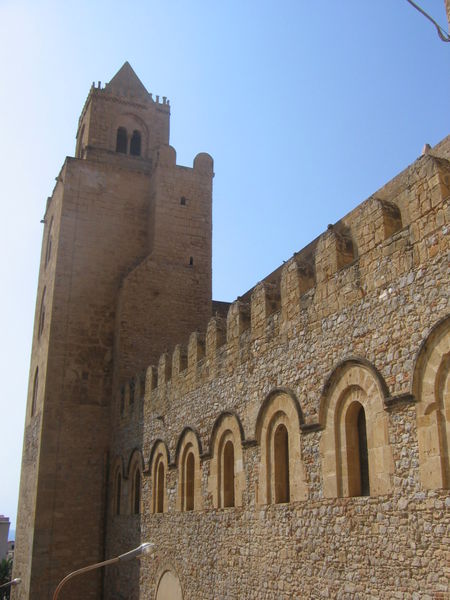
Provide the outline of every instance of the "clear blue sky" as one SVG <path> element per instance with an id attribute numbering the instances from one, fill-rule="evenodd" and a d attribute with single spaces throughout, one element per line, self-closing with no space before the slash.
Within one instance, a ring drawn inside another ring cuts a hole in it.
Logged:
<path id="1" fill-rule="evenodd" d="M 0 511 L 15 521 L 32 328 L 44 207 L 65 156 L 74 154 L 77 121 L 92 80 L 107 82 L 127 59 L 151 93 L 169 96 L 172 105 L 171 143 L 177 149 L 178 163 L 190 165 L 197 152 L 208 151 L 215 159 L 213 280 L 215 299 L 232 301 L 371 194 L 420 155 L 424 143 L 435 144 L 450 132 L 450 44 L 441 43 L 434 28 L 404 0 L 324 0 L 317 2 L 302 0 L 178 0 L 164 1 L 66 0 L 0 0 L 0 49 L 3 56 L 0 88 L 1 140 L 0 148 L 1 198 L 4 227 L 1 239 L 1 343 L 0 448 L 1 456 Z M 420 0 L 422 6 L 447 29 L 443 0 Z"/>

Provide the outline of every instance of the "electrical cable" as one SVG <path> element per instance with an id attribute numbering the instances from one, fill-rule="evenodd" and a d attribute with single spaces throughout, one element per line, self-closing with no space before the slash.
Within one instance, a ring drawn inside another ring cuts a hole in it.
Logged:
<path id="1" fill-rule="evenodd" d="M 430 21 L 435 25 L 438 34 L 440 38 L 444 42 L 450 42 L 450 35 L 444 31 L 442 27 L 429 15 L 419 6 L 412 0 L 405 0 L 410 4 Z"/>

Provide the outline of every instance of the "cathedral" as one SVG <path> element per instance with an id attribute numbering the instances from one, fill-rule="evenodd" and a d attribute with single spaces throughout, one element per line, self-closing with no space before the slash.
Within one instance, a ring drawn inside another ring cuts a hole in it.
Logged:
<path id="1" fill-rule="evenodd" d="M 59 581 L 72 570 L 122 554 L 144 542 L 154 543 L 150 555 L 97 570 L 69 581 L 60 596 L 72 600 L 136 600 L 352 598 L 445 599 L 449 595 L 450 377 L 449 256 L 450 137 L 424 152 L 415 162 L 231 304 L 212 300 L 211 265 L 213 159 L 206 153 L 197 154 L 191 166 L 177 166 L 175 150 L 169 145 L 170 104 L 166 97 L 150 94 L 127 62 L 107 85 L 92 85 L 78 122 L 75 157 L 66 158 L 46 205 L 26 413 L 14 574 L 23 581 L 12 593 L 13 599 L 50 600 Z"/>

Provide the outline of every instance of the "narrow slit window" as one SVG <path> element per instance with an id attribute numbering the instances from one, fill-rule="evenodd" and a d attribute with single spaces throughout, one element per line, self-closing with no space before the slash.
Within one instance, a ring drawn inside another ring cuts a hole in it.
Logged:
<path id="1" fill-rule="evenodd" d="M 235 484 L 234 461 L 234 447 L 232 441 L 228 440 L 225 444 L 223 454 L 223 477 L 224 507 L 231 507 L 235 506 Z"/>
<path id="2" fill-rule="evenodd" d="M 366 422 L 364 409 L 361 405 L 358 415 L 357 421 L 359 454 L 360 480 L 361 496 L 370 496 L 369 471 L 368 451 L 367 440 Z"/>
<path id="3" fill-rule="evenodd" d="M 194 487 L 195 465 L 194 455 L 193 452 L 189 452 L 186 458 L 185 471 L 185 510 L 190 511 L 194 509 Z"/>
<path id="4" fill-rule="evenodd" d="M 157 475 L 156 477 L 157 481 L 155 497 L 156 495 L 156 502 L 155 513 L 164 513 L 164 499 L 165 477 L 165 472 L 164 465 L 162 459 L 161 459 L 158 465 L 157 470 Z"/>
<path id="5" fill-rule="evenodd" d="M 289 502 L 290 498 L 289 481 L 289 457 L 288 436 L 288 432 L 285 426 L 281 424 L 277 428 L 274 435 L 274 468 L 275 490 L 275 503 L 282 503 Z"/>
<path id="6" fill-rule="evenodd" d="M 355 402 L 348 408 L 346 419 L 346 436 L 347 458 L 348 484 L 348 496 L 370 496 L 369 473 L 369 464 L 365 412 L 363 407 L 359 402 Z"/>

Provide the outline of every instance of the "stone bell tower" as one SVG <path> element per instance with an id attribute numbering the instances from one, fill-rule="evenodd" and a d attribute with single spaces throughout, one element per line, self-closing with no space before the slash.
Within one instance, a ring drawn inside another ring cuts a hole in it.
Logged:
<path id="1" fill-rule="evenodd" d="M 192 330 L 205 329 L 211 313 L 211 215 L 213 162 L 208 154 L 197 155 L 192 168 L 177 166 L 174 148 L 169 146 L 170 102 L 148 92 L 127 62 L 106 86 L 92 86 L 79 121 L 75 158 L 66 157 L 52 195 L 47 201 L 37 296 L 24 441 L 14 576 L 23 578 L 13 598 L 50 599 L 59 580 L 70 571 L 104 559 L 104 549 L 112 400 L 123 381 L 156 361 L 161 353 L 186 339 Z M 101 598 L 102 577 L 93 573 L 68 585 L 65 598 Z"/>

